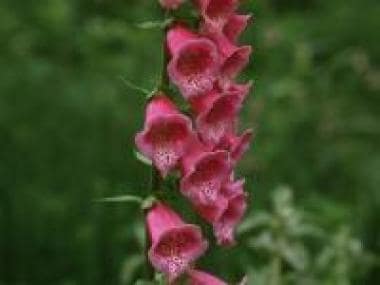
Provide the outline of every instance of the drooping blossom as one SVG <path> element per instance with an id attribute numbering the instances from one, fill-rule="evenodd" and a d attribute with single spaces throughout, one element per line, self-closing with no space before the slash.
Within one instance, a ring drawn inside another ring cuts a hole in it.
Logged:
<path id="1" fill-rule="evenodd" d="M 241 34 L 246 28 L 249 22 L 252 18 L 252 16 L 250 15 L 246 15 L 234 14 L 230 16 L 230 17 L 223 28 L 223 33 L 231 42 L 236 43 L 238 38 Z"/>
<path id="2" fill-rule="evenodd" d="M 201 27 L 201 32 L 215 43 L 218 49 L 221 60 L 220 74 L 225 77 L 233 79 L 240 73 L 249 62 L 249 59 L 252 52 L 252 47 L 247 45 L 239 46 L 230 39 L 231 35 L 228 36 L 218 29 L 216 29 L 212 26 L 208 25 L 207 22 L 204 22 Z"/>
<path id="3" fill-rule="evenodd" d="M 195 206 L 214 206 L 219 204 L 216 202 L 224 203 L 219 198 L 219 193 L 224 181 L 228 178 L 231 172 L 231 164 L 228 152 L 224 150 L 212 151 L 208 151 L 207 147 L 200 142 L 197 138 L 193 138 L 191 142 L 188 145 L 189 147 L 182 160 L 182 171 L 183 175 L 180 184 L 181 193 L 189 199 Z"/>
<path id="4" fill-rule="evenodd" d="M 180 5 L 185 1 L 183 0 L 159 0 L 159 2 L 164 9 L 174 10 L 178 9 Z"/>
<path id="5" fill-rule="evenodd" d="M 234 235 L 235 229 L 241 220 L 246 210 L 247 206 L 247 194 L 243 190 L 244 180 L 239 180 L 234 182 L 232 181 L 226 183 L 223 188 L 223 192 L 228 200 L 228 205 L 226 209 L 218 221 L 213 224 L 214 234 L 216 238 L 219 245 L 227 246 L 235 244 L 235 239 Z"/>
<path id="6" fill-rule="evenodd" d="M 192 134 L 192 124 L 190 119 L 179 112 L 173 103 L 163 94 L 159 94 L 154 96 L 152 100 L 147 104 L 145 117 L 144 130 L 136 134 L 135 141 L 140 152 L 147 157 L 152 160 L 154 164 L 160 172 L 163 177 L 167 175 L 169 171 L 175 168 L 179 160 L 183 154 L 189 139 Z"/>
<path id="7" fill-rule="evenodd" d="M 199 258 L 204 253 L 208 246 L 207 242 L 203 237 L 199 227 L 191 224 L 187 224 L 181 219 L 179 215 L 166 205 L 158 201 L 148 212 L 146 218 L 146 222 L 147 230 L 149 234 L 151 242 L 151 246 L 148 254 L 150 261 L 156 270 L 165 274 L 170 283 L 185 272 L 193 262 Z"/>
<path id="8" fill-rule="evenodd" d="M 182 94 L 187 99 L 200 95 L 212 89 L 218 74 L 220 61 L 217 48 L 213 42 L 206 37 L 202 37 L 192 32 L 185 26 L 178 24 L 171 28 L 167 34 L 167 45 L 171 58 L 168 67 L 168 73 L 171 80 L 178 87 Z"/>
<path id="9" fill-rule="evenodd" d="M 229 151 L 231 160 L 233 164 L 236 164 L 242 157 L 249 148 L 252 138 L 253 134 L 253 130 L 251 129 L 247 129 L 249 130 L 244 131 L 240 136 L 230 133 L 225 136 L 220 143 L 217 148 L 218 149 L 224 149 L 228 151 Z"/>
<path id="10" fill-rule="evenodd" d="M 216 29 L 221 30 L 235 10 L 239 0 L 196 0 L 194 1 L 200 12 L 202 16 L 204 21 L 209 25 Z"/>
<path id="11" fill-rule="evenodd" d="M 205 144 L 214 146 L 218 145 L 225 136 L 235 133 L 237 122 L 237 115 L 241 108 L 244 100 L 248 94 L 251 84 L 232 84 L 224 91 L 220 92 L 219 96 L 213 96 L 212 100 L 209 100 L 208 104 L 199 105 L 197 107 L 200 112 L 196 119 L 196 128 L 202 140 Z"/>

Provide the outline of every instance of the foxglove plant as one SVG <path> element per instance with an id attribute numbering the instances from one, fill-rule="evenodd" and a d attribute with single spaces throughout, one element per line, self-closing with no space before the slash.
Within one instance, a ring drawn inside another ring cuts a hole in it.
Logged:
<path id="1" fill-rule="evenodd" d="M 237 178 L 234 169 L 249 147 L 253 134 L 251 129 L 240 132 L 238 115 L 251 88 L 251 82 L 243 84 L 235 81 L 242 69 L 248 64 L 252 47 L 238 45 L 238 37 L 246 27 L 251 17 L 236 13 L 239 0 L 193 0 L 194 6 L 199 16 L 197 29 L 192 28 L 182 19 L 174 19 L 165 26 L 164 65 L 161 83 L 149 98 L 146 105 L 144 125 L 141 131 L 136 134 L 135 141 L 139 154 L 152 164 L 152 194 L 155 198 L 148 203 L 144 203 L 147 239 L 146 257 L 151 269 L 164 275 L 167 284 L 176 284 L 179 279 L 187 281 L 189 285 L 223 285 L 228 283 L 208 273 L 195 269 L 197 260 L 206 253 L 208 243 L 199 226 L 185 222 L 174 209 L 174 205 L 169 205 L 163 185 L 170 185 L 166 183 L 168 175 L 177 180 L 175 191 L 186 199 L 191 207 L 213 230 L 216 242 L 219 246 L 230 246 L 236 243 L 235 229 L 243 217 L 247 208 L 247 194 L 244 190 L 244 179 Z M 184 0 L 158 0 L 163 9 L 169 12 L 178 9 Z M 177 88 L 182 98 L 175 98 L 169 86 L 171 82 Z M 184 112 L 175 104 L 182 99 L 190 112 Z M 245 279 L 239 284 L 247 284 Z"/>

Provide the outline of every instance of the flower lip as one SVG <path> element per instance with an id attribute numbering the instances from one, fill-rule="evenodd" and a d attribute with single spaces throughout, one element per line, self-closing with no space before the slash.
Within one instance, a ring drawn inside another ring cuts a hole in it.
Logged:
<path id="1" fill-rule="evenodd" d="M 213 225 L 216 238 L 219 245 L 230 246 L 235 244 L 234 234 L 235 228 L 242 218 L 246 210 L 247 206 L 247 194 L 242 191 L 238 191 L 241 193 L 236 193 L 229 199 L 229 203 L 227 208 L 219 220 Z"/>
<path id="2" fill-rule="evenodd" d="M 169 171 L 173 169 L 177 164 L 183 153 L 191 133 L 192 125 L 190 119 L 183 115 L 178 113 L 179 114 L 164 114 L 151 117 L 146 123 L 144 130 L 136 135 L 135 141 L 137 146 L 143 155 L 144 155 L 151 159 L 160 172 L 163 177 L 167 175 Z"/>
<path id="3" fill-rule="evenodd" d="M 201 155 L 194 165 L 181 180 L 180 185 L 180 189 L 183 194 L 191 200 L 194 205 L 213 205 L 218 199 L 219 193 L 223 182 L 232 171 L 230 162 L 228 152 L 221 150 L 220 151 L 210 152 L 206 152 Z"/>
<path id="4" fill-rule="evenodd" d="M 189 98 L 211 90 L 216 79 L 217 73 L 219 66 L 218 52 L 214 43 L 208 39 L 205 38 L 189 39 L 177 49 L 168 65 L 168 74 L 171 79 L 179 88 L 185 98 Z"/>
<path id="5" fill-rule="evenodd" d="M 243 47 L 239 47 L 226 58 L 221 68 L 221 72 L 225 77 L 232 78 L 236 77 L 244 68 L 248 65 L 250 56 L 252 52 L 252 47 L 250 46 L 241 46 Z"/>
<path id="6" fill-rule="evenodd" d="M 252 15 L 246 15 L 232 14 L 226 23 L 223 29 L 223 32 L 226 37 L 232 42 L 236 42 L 238 38 L 245 29 L 250 21 L 252 20 Z"/>
<path id="7" fill-rule="evenodd" d="M 194 225 L 185 224 L 183 225 L 175 226 L 168 229 L 161 234 L 158 240 L 154 242 L 149 252 L 149 258 L 153 265 L 159 270 L 167 274 L 170 282 L 175 279 L 187 270 L 191 263 L 201 256 L 206 250 L 208 246 L 207 241 L 203 239 L 200 228 Z"/>
<path id="8" fill-rule="evenodd" d="M 202 139 L 206 144 L 211 145 L 215 145 L 219 144 L 223 137 L 229 134 L 234 132 L 236 121 L 236 116 L 241 107 L 241 97 L 234 94 L 226 94 L 216 99 L 210 107 L 209 109 L 204 111 L 197 117 L 196 122 L 197 129 Z"/>

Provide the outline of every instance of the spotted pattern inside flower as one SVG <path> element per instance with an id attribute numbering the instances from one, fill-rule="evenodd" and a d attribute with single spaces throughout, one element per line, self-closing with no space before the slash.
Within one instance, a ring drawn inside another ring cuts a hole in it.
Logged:
<path id="1" fill-rule="evenodd" d="M 173 147 L 169 144 L 160 144 L 155 146 L 155 150 L 153 159 L 155 163 L 156 166 L 160 169 L 169 169 L 175 166 L 180 156 L 178 154 Z"/>
<path id="2" fill-rule="evenodd" d="M 202 136 L 207 142 L 211 142 L 215 144 L 217 144 L 223 137 L 231 128 L 231 122 L 227 120 L 219 120 L 221 121 L 217 121 L 212 124 L 205 125 L 205 128 L 203 129 Z"/>
<path id="3" fill-rule="evenodd" d="M 186 231 L 172 233 L 162 238 L 155 251 L 158 256 L 160 256 L 162 266 L 162 270 L 169 273 L 174 276 L 178 275 L 183 272 L 188 265 L 192 261 L 191 255 L 191 251 L 194 251 L 199 245 L 199 240 L 192 232 Z"/>

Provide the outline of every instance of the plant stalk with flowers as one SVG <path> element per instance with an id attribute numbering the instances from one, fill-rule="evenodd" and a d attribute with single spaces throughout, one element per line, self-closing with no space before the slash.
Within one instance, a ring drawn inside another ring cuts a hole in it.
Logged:
<path id="1" fill-rule="evenodd" d="M 165 35 L 163 53 L 163 70 L 158 88 L 149 97 L 146 105 L 143 129 L 135 135 L 135 142 L 141 156 L 152 163 L 152 174 L 151 193 L 155 198 L 145 205 L 145 222 L 147 238 L 146 256 L 149 267 L 147 278 L 152 279 L 154 271 L 163 275 L 165 284 L 177 284 L 183 280 L 189 285 L 220 285 L 228 283 L 196 267 L 197 259 L 206 254 L 209 244 L 199 225 L 187 223 L 171 206 L 160 193 L 169 175 L 174 172 L 179 173 L 177 190 L 183 195 L 196 213 L 212 227 L 216 242 L 220 246 L 231 246 L 235 244 L 235 229 L 242 219 L 247 207 L 247 194 L 244 190 L 244 179 L 238 178 L 234 169 L 248 148 L 253 134 L 252 130 L 238 131 L 238 115 L 251 88 L 252 83 L 237 83 L 236 78 L 248 63 L 252 47 L 238 45 L 238 38 L 249 22 L 250 16 L 236 13 L 239 0 L 194 0 L 193 3 L 199 17 L 196 29 L 192 28 L 182 19 L 175 19 L 165 26 Z M 171 84 L 177 88 L 190 112 L 184 113 L 174 102 L 169 86 Z M 183 5 L 183 0 L 158 0 L 163 10 L 169 13 Z M 247 280 L 243 279 L 240 284 L 246 284 Z"/>

